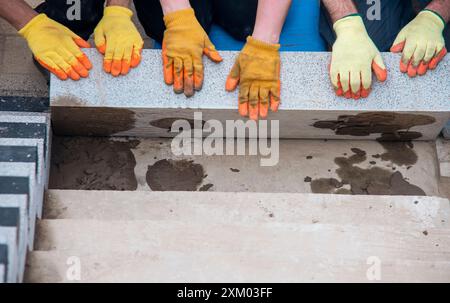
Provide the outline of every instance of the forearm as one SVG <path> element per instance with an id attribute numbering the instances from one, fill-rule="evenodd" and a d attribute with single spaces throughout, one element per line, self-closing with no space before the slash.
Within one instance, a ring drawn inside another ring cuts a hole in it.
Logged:
<path id="1" fill-rule="evenodd" d="M 106 5 L 107 6 L 120 6 L 124 7 L 129 8 L 130 4 L 130 0 L 107 0 Z"/>
<path id="2" fill-rule="evenodd" d="M 444 20 L 447 24 L 450 20 L 450 0 L 433 0 L 426 8 L 428 9 L 437 12 Z"/>
<path id="3" fill-rule="evenodd" d="M 322 2 L 327 10 L 331 18 L 333 23 L 346 16 L 353 14 L 358 13 L 357 9 L 352 0 L 322 0 Z"/>
<path id="4" fill-rule="evenodd" d="M 37 14 L 25 1 L 19 0 L 0 0 L 0 16 L 10 23 L 14 27 L 18 30 L 22 29 L 30 20 L 34 18 Z"/>
<path id="5" fill-rule="evenodd" d="M 163 10 L 163 14 L 165 15 L 176 11 L 184 9 L 191 8 L 191 6 L 189 0 L 160 0 L 161 5 Z"/>
<path id="6" fill-rule="evenodd" d="M 252 36 L 256 39 L 266 42 L 270 43 L 275 44 L 279 43 L 280 35 L 288 12 L 292 1 L 290 0 L 259 0 L 256 20 L 255 27 Z"/>

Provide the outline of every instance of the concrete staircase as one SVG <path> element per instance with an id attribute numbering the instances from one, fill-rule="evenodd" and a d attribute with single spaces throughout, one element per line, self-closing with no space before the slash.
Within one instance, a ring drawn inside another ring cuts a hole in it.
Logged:
<path id="1" fill-rule="evenodd" d="M 48 192 L 42 221 L 38 223 L 35 250 L 29 254 L 25 281 L 30 282 L 279 282 L 433 282 L 450 282 L 450 205 L 447 199 L 428 197 L 355 196 L 339 195 L 192 192 L 151 192 L 139 191 L 129 192 L 52 190 Z"/>

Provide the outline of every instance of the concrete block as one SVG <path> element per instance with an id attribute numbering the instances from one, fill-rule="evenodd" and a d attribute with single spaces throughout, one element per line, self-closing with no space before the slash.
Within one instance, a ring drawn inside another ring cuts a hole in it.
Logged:
<path id="1" fill-rule="evenodd" d="M 375 139 L 382 138 L 430 140 L 436 138 L 450 117 L 450 88 L 449 84 L 450 56 L 444 59 L 437 70 L 422 77 L 411 79 L 398 71 L 399 55 L 383 53 L 389 72 L 389 80 L 383 84 L 375 83 L 370 98 L 362 100 L 348 100 L 336 97 L 330 83 L 327 67 L 330 59 L 330 53 L 282 53 L 282 105 L 279 112 L 270 115 L 270 120 L 280 120 L 280 138 L 348 139 Z M 225 61 L 217 65 L 205 60 L 205 84 L 202 91 L 189 99 L 182 95 L 175 95 L 170 87 L 164 84 L 162 76 L 160 52 L 156 50 L 144 50 L 142 64 L 127 77 L 116 78 L 102 72 L 102 58 L 95 49 L 86 51 L 95 66 L 89 78 L 78 81 L 61 81 L 52 76 L 50 98 L 53 116 L 54 129 L 57 134 L 78 135 L 113 135 L 149 137 L 169 137 L 174 135 L 167 131 L 174 119 L 194 119 L 193 112 L 202 111 L 203 120 L 216 119 L 221 121 L 241 119 L 237 112 L 237 93 L 226 93 L 224 84 L 237 52 L 222 52 Z M 435 91 L 434 87 L 442 88 Z"/>
<path id="2" fill-rule="evenodd" d="M 8 96 L 0 96 L 0 112 L 4 111 L 17 112 L 34 112 L 32 113 L 49 112 L 49 97 L 40 97 L 32 96 L 28 97 Z"/>
<path id="3" fill-rule="evenodd" d="M 17 235 L 17 229 L 9 227 L 0 227 L 0 263 L 5 264 L 6 278 L 7 283 L 14 283 L 18 282 L 18 251 L 16 243 Z"/>
<path id="4" fill-rule="evenodd" d="M 21 222 L 21 218 L 25 218 L 25 213 L 23 213 L 23 210 L 18 207 L 6 206 L 0 206 L 0 233 L 5 232 L 10 232 L 14 233 L 15 237 L 15 242 L 12 244 L 15 245 L 17 249 L 17 254 L 16 258 L 17 266 L 16 272 L 17 276 L 16 279 L 21 280 L 23 276 L 24 265 L 24 261 L 26 254 L 26 243 L 25 239 L 21 238 Z M 26 222 L 24 225 L 26 226 Z"/>
<path id="5" fill-rule="evenodd" d="M 4 283 L 6 282 L 6 278 L 5 265 L 1 263 L 0 264 L 0 283 Z"/>
<path id="6" fill-rule="evenodd" d="M 33 228 L 31 229 L 34 233 L 35 217 L 30 217 L 28 212 L 27 201 L 28 200 L 26 195 L 0 195 L 0 210 L 11 207 L 18 209 L 20 213 L 20 217 L 18 227 L 19 232 L 18 241 L 19 265 L 19 281 L 23 281 L 23 276 L 25 269 L 25 265 L 26 257 L 28 249 L 28 243 L 33 242 L 28 238 L 34 236 L 34 234 L 30 235 L 30 224 L 33 224 Z"/>
<path id="7" fill-rule="evenodd" d="M 7 281 L 7 275 L 8 257 L 8 249 L 7 245 L 1 242 L 1 240 L 0 241 L 0 283 L 6 283 Z M 1 234 L 0 237 L 1 238 Z"/>
<path id="8" fill-rule="evenodd" d="M 35 164 L 15 163 L 0 163 L 0 178 L 2 178 L 3 186 L 0 186 L 0 194 L 24 194 L 28 195 L 28 211 L 29 217 L 33 219 L 37 216 L 40 217 L 42 210 L 44 186 L 37 181 L 35 175 Z M 34 226 L 31 224 L 35 222 L 30 222 L 30 235 L 33 235 Z M 28 243 L 31 249 L 33 246 L 33 239 L 31 236 Z"/>
<path id="9" fill-rule="evenodd" d="M 36 171 L 37 177 L 44 173 L 44 158 L 38 159 L 38 152 L 37 147 L 27 146 L 0 146 L 0 162 L 8 162 L 31 163 L 36 163 Z"/>

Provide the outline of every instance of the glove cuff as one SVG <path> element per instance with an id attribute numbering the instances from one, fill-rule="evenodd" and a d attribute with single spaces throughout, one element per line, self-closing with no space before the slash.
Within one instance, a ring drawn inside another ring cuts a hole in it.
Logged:
<path id="1" fill-rule="evenodd" d="M 349 31 L 356 32 L 363 32 L 367 34 L 366 28 L 360 15 L 356 14 L 352 14 L 352 15 L 347 16 L 340 19 L 334 23 L 333 28 L 337 36 L 338 36 L 345 33 Z"/>
<path id="2" fill-rule="evenodd" d="M 418 15 L 418 17 L 423 17 L 430 20 L 431 22 L 437 26 L 443 31 L 446 25 L 446 23 L 442 16 L 436 12 L 428 9 L 423 9 Z"/>
<path id="3" fill-rule="evenodd" d="M 130 20 L 133 15 L 133 12 L 129 9 L 125 7 L 121 6 L 109 6 L 104 8 L 104 16 L 126 16 L 130 18 Z"/>
<path id="4" fill-rule="evenodd" d="M 166 27 L 182 22 L 185 22 L 185 20 L 190 20 L 195 17 L 195 13 L 193 9 L 191 8 L 187 8 L 189 9 L 184 9 L 173 12 L 168 14 L 164 16 L 164 20 Z"/>
<path id="5" fill-rule="evenodd" d="M 248 37 L 247 38 L 247 46 L 258 50 L 262 50 L 278 52 L 280 48 L 280 44 L 273 44 L 269 43 L 259 40 L 256 39 L 251 36 L 250 36 Z"/>
<path id="6" fill-rule="evenodd" d="M 26 39 L 31 29 L 37 24 L 40 24 L 50 19 L 46 16 L 47 15 L 43 13 L 36 16 L 27 23 L 23 28 L 18 31 L 19 34 Z"/>

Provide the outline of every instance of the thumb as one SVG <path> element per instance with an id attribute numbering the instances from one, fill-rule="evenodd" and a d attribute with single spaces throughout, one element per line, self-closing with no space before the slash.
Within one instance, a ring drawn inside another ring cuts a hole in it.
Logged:
<path id="1" fill-rule="evenodd" d="M 98 25 L 94 32 L 94 38 L 95 44 L 97 48 L 100 53 L 105 54 L 106 48 L 106 40 L 103 29 L 99 26 Z"/>
<path id="2" fill-rule="evenodd" d="M 239 84 L 240 76 L 240 66 L 238 60 L 237 60 L 231 70 L 227 79 L 226 84 L 226 90 L 230 92 L 235 90 L 238 84 Z"/>
<path id="3" fill-rule="evenodd" d="M 372 68 L 376 76 L 379 81 L 384 82 L 387 78 L 387 70 L 380 53 L 378 53 L 372 63 Z"/>
<path id="4" fill-rule="evenodd" d="M 222 61 L 223 60 L 219 53 L 217 51 L 215 47 L 212 43 L 208 37 L 206 37 L 205 46 L 203 51 L 205 55 L 211 59 L 213 61 L 217 63 Z"/>
<path id="5" fill-rule="evenodd" d="M 392 52 L 397 53 L 402 52 L 405 45 L 405 43 L 406 37 L 403 31 L 401 31 L 398 35 L 393 44 L 390 50 Z"/>

